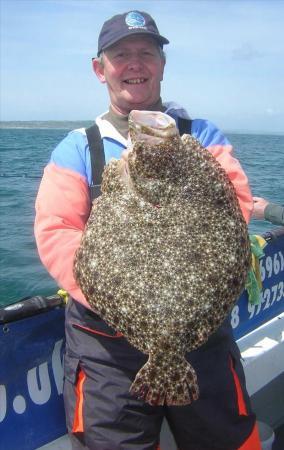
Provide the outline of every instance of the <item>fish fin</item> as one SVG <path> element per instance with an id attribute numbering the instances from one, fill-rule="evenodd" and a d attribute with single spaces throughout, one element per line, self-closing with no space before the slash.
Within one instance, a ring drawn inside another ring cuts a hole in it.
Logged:
<path id="1" fill-rule="evenodd" d="M 150 355 L 148 360 L 144 366 L 138 372 L 130 388 L 130 392 L 137 397 L 154 406 L 159 405 L 184 405 L 189 404 L 198 399 L 199 395 L 199 391 L 196 373 L 192 366 L 188 363 L 184 357 L 175 357 L 174 363 L 167 357 L 154 355 Z"/>

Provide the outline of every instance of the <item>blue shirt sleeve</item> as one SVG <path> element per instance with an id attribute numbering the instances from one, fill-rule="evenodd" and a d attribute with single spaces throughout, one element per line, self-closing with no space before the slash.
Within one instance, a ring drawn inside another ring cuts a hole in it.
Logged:
<path id="1" fill-rule="evenodd" d="M 52 152 L 50 162 L 54 163 L 59 167 L 71 170 L 81 175 L 90 181 L 90 158 L 87 139 L 86 135 L 79 131 L 75 130 L 69 133 L 56 147 Z"/>
<path id="2" fill-rule="evenodd" d="M 192 120 L 192 125 L 191 132 L 192 136 L 199 140 L 199 141 L 203 147 L 207 147 L 213 145 L 226 145 L 230 144 L 229 140 L 225 137 L 221 131 L 211 122 L 207 120 L 200 119 Z"/>
<path id="3" fill-rule="evenodd" d="M 78 130 L 74 130 L 69 133 L 57 146 L 52 153 L 50 161 L 57 165 L 59 167 L 68 169 L 80 174 L 81 175 L 86 178 L 89 185 L 91 184 L 91 161 L 87 137 L 86 135 Z M 120 159 L 122 151 L 125 149 L 125 146 L 110 138 L 104 138 L 103 141 L 106 163 L 112 158 Z"/>

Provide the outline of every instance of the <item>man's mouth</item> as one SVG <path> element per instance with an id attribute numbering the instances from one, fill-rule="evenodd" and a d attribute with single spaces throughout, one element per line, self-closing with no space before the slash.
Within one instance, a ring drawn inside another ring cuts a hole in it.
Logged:
<path id="1" fill-rule="evenodd" d="M 136 78 L 134 79 L 128 79 L 124 80 L 125 83 L 130 84 L 141 84 L 147 81 L 147 79 L 145 78 Z"/>

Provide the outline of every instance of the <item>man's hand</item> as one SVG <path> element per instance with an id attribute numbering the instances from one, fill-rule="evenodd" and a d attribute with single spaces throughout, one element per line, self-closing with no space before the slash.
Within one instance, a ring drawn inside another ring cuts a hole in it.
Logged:
<path id="1" fill-rule="evenodd" d="M 264 212 L 266 207 L 269 203 L 268 201 L 263 198 L 259 197 L 253 197 L 253 212 L 252 217 L 258 219 L 264 219 Z"/>

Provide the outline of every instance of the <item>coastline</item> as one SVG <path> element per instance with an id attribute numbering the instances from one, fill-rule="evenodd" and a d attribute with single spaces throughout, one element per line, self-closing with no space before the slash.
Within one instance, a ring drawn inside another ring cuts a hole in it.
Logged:
<path id="1" fill-rule="evenodd" d="M 37 121 L 39 120 L 31 121 L 0 121 L 0 129 L 63 129 L 70 130 L 78 128 L 87 127 L 91 126 L 95 121 L 91 119 L 87 119 L 85 120 L 49 120 Z M 225 129 L 222 131 L 226 134 L 258 135 L 275 136 L 284 136 L 284 131 L 268 131 L 258 130 L 236 129 Z"/>
<path id="2" fill-rule="evenodd" d="M 47 121 L 0 121 L 0 129 L 71 129 L 91 126 L 95 122 L 89 119 L 87 120 L 78 120 L 70 121 L 72 120 L 52 121 L 53 120 Z"/>

